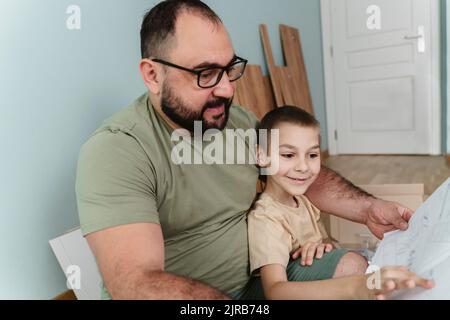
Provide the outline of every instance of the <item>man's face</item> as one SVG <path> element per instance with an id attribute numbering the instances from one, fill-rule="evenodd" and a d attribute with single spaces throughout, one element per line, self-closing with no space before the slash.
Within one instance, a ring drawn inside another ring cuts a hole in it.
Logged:
<path id="1" fill-rule="evenodd" d="M 219 83 L 214 87 L 205 89 L 197 86 L 197 75 L 181 70 L 168 67 L 166 73 L 162 87 L 161 98 L 161 109 L 169 119 L 181 127 L 193 132 L 194 121 L 202 121 L 203 130 L 214 128 L 222 130 L 226 126 L 235 89 L 234 83 L 230 83 L 227 74 L 224 73 Z M 191 14 L 184 13 L 179 16 L 176 26 L 175 44 L 168 54 L 167 60 L 175 64 L 192 69 L 199 69 L 210 66 L 226 66 L 234 59 L 234 51 L 227 32 L 222 24 L 216 25 L 202 17 Z"/>

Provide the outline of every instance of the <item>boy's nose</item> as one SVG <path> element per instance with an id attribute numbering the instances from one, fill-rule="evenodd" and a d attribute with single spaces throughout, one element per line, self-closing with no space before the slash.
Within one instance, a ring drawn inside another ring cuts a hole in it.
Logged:
<path id="1" fill-rule="evenodd" d="M 297 171 L 303 172 L 307 172 L 309 169 L 309 168 L 306 162 L 302 160 L 298 161 L 294 169 Z"/>

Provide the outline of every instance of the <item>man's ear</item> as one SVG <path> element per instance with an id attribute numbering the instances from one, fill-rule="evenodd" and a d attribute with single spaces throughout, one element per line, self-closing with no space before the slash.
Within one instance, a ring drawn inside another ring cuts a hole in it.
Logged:
<path id="1" fill-rule="evenodd" d="M 256 146 L 257 158 L 256 156 L 257 164 L 262 168 L 266 168 L 270 166 L 270 160 L 267 155 L 264 149 L 258 145 Z"/>
<path id="2" fill-rule="evenodd" d="M 162 69 L 154 62 L 150 59 L 145 58 L 140 61 L 139 65 L 139 69 L 144 83 L 151 93 L 157 95 L 161 92 L 162 82 Z"/>

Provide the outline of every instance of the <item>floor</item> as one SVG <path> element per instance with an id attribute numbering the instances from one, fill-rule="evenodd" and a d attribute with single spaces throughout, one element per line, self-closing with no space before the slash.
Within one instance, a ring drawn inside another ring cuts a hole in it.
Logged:
<path id="1" fill-rule="evenodd" d="M 442 184 L 446 179 L 450 177 L 450 168 L 444 156 L 371 156 L 331 156 L 323 162 L 326 166 L 336 171 L 355 184 L 392 184 L 415 183 L 424 183 L 425 191 L 425 195 L 428 196 Z"/>

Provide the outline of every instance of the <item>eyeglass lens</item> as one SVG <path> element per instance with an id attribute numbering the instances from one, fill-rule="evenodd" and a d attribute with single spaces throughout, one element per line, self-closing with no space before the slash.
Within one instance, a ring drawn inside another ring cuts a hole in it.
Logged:
<path id="1" fill-rule="evenodd" d="M 224 70 L 221 68 L 213 68 L 207 69 L 202 71 L 199 75 L 199 85 L 202 87 L 210 87 L 214 86 L 219 83 L 223 74 Z M 242 76 L 244 69 L 245 65 L 245 61 L 237 61 L 229 67 L 226 71 L 230 81 L 234 81 L 238 79 Z"/>

